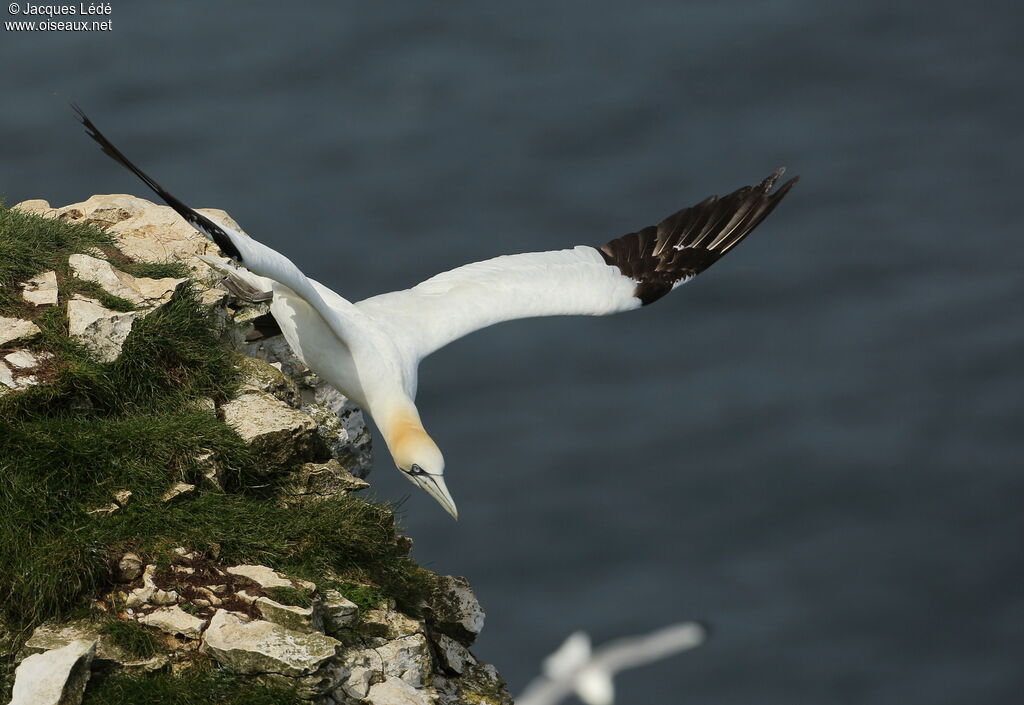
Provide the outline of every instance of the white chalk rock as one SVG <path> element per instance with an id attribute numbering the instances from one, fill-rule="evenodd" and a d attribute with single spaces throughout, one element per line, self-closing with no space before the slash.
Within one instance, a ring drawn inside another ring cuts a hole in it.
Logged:
<path id="1" fill-rule="evenodd" d="M 22 291 L 22 298 L 27 302 L 37 306 L 44 305 L 56 305 L 58 301 L 58 290 L 55 270 L 37 275 L 21 285 Z"/>
<path id="2" fill-rule="evenodd" d="M 465 644 L 471 643 L 484 627 L 485 614 L 465 578 L 453 576 L 441 576 L 430 603 L 434 613 L 434 619 L 439 629 Z"/>
<path id="3" fill-rule="evenodd" d="M 346 598 L 336 590 L 328 590 L 324 593 L 323 608 L 323 615 L 326 631 L 330 634 L 337 631 L 351 623 L 356 619 L 358 611 L 357 605 Z"/>
<path id="4" fill-rule="evenodd" d="M 255 598 L 254 604 L 264 619 L 289 629 L 302 632 L 323 631 L 323 618 L 320 600 L 314 600 L 312 606 L 304 607 L 293 605 L 283 604 L 265 596 Z"/>
<path id="5" fill-rule="evenodd" d="M 155 205 L 147 202 L 147 207 L 110 227 L 107 231 L 117 239 L 119 249 L 133 259 L 147 261 L 182 260 L 192 266 L 207 267 L 194 257 L 198 254 L 217 255 L 219 251 L 215 244 L 197 231 L 170 207 Z M 237 225 L 224 211 L 217 209 L 196 209 L 218 223 L 240 230 Z"/>
<path id="6" fill-rule="evenodd" d="M 11 368 L 18 370 L 25 370 L 35 368 L 53 356 L 45 352 L 35 352 L 25 349 L 23 350 L 17 350 L 4 356 L 4 359 Z"/>
<path id="7" fill-rule="evenodd" d="M 161 497 L 161 502 L 171 502 L 188 496 L 194 493 L 196 488 L 195 485 L 182 482 L 176 482 Z"/>
<path id="8" fill-rule="evenodd" d="M 180 259 L 191 266 L 206 269 L 206 265 L 195 259 L 196 254 L 216 255 L 219 249 L 191 226 L 172 209 L 135 196 L 123 194 L 99 194 L 84 201 L 57 208 L 39 199 L 23 202 L 14 207 L 20 211 L 71 222 L 89 224 L 104 230 L 115 237 L 118 249 L 135 260 L 160 262 Z M 221 209 L 196 209 L 216 222 L 241 231 L 233 219 Z"/>
<path id="9" fill-rule="evenodd" d="M 150 595 L 148 601 L 150 604 L 157 605 L 174 605 L 179 601 L 180 597 L 176 591 L 172 590 L 155 589 Z"/>
<path id="10" fill-rule="evenodd" d="M 477 662 L 466 647 L 445 634 L 436 634 L 434 641 L 442 664 L 449 670 L 461 675 L 471 666 Z"/>
<path id="11" fill-rule="evenodd" d="M 207 587 L 203 586 L 197 586 L 196 591 L 205 597 L 196 599 L 204 599 L 210 606 L 219 606 L 222 604 L 223 600 L 217 596 L 215 592 Z"/>
<path id="12" fill-rule="evenodd" d="M 141 558 L 137 554 L 130 552 L 126 552 L 119 560 L 117 565 L 116 574 L 118 581 L 124 583 L 130 582 L 136 578 L 142 573 L 143 565 Z"/>
<path id="13" fill-rule="evenodd" d="M 370 668 L 359 666 L 347 666 L 347 675 L 334 694 L 335 699 L 346 703 L 350 697 L 360 701 L 364 700 L 368 694 L 371 682 L 377 673 Z"/>
<path id="14" fill-rule="evenodd" d="M 156 567 L 154 564 L 149 564 L 145 566 L 143 574 L 143 581 L 144 587 L 152 589 L 159 589 L 155 581 Z"/>
<path id="15" fill-rule="evenodd" d="M 102 362 L 110 362 L 118 357 L 135 321 L 145 314 L 141 311 L 117 312 L 101 306 L 97 300 L 76 295 L 67 305 L 70 336 L 81 340 Z"/>
<path id="16" fill-rule="evenodd" d="M 431 705 L 434 701 L 429 692 L 416 689 L 401 679 L 393 677 L 389 677 L 384 681 L 371 686 L 365 699 L 370 705 Z"/>
<path id="17" fill-rule="evenodd" d="M 426 685 L 431 671 L 431 660 L 429 646 L 424 634 L 414 634 L 402 638 L 393 640 L 375 649 L 383 660 L 383 670 L 385 675 L 397 677 L 413 686 L 418 688 Z"/>
<path id="18" fill-rule="evenodd" d="M 29 339 L 41 332 L 37 325 L 30 321 L 16 318 L 0 317 L 0 346 L 18 340 Z"/>
<path id="19" fill-rule="evenodd" d="M 68 261 L 73 273 L 77 278 L 97 284 L 109 293 L 127 300 L 137 306 L 153 306 L 168 301 L 176 289 L 188 280 L 184 278 L 163 278 L 157 279 L 141 277 L 134 277 L 114 267 L 108 261 L 82 254 L 72 254 Z"/>
<path id="20" fill-rule="evenodd" d="M 56 209 L 52 208 L 46 200 L 40 199 L 30 199 L 19 203 L 12 206 L 12 210 L 16 210 L 27 214 L 53 218 L 57 213 Z"/>
<path id="21" fill-rule="evenodd" d="M 315 589 L 315 583 L 298 579 L 293 580 L 267 566 L 257 565 L 238 565 L 225 568 L 226 573 L 247 578 L 254 581 L 262 588 L 286 587 L 295 589 L 296 585 L 309 590 Z"/>
<path id="22" fill-rule="evenodd" d="M 392 608 L 385 607 L 365 610 L 362 615 L 362 623 L 373 629 L 374 633 L 382 634 L 387 639 L 396 639 L 422 632 L 422 625 L 418 620 L 411 618 Z"/>
<path id="23" fill-rule="evenodd" d="M 75 641 L 84 639 L 97 642 L 96 651 L 93 664 L 100 667 L 122 666 L 150 670 L 161 667 L 167 662 L 166 656 L 161 654 L 147 658 L 140 658 L 126 651 L 112 640 L 110 636 L 101 632 L 98 624 L 86 620 L 60 624 L 45 624 L 37 627 L 25 645 L 25 650 L 31 653 L 39 653 L 63 647 Z"/>
<path id="24" fill-rule="evenodd" d="M 4 362 L 0 361 L 0 395 L 4 392 L 4 387 L 11 389 L 16 389 L 18 385 L 13 376 L 11 369 Z"/>
<path id="25" fill-rule="evenodd" d="M 53 356 L 49 353 L 43 352 L 34 352 L 23 348 L 10 353 L 4 356 L 0 363 L 0 395 L 6 388 L 15 389 L 22 389 L 37 383 L 38 378 L 29 372 Z"/>
<path id="26" fill-rule="evenodd" d="M 275 336 L 244 345 L 245 355 L 279 365 L 283 373 L 294 381 L 303 400 L 303 410 L 318 421 L 318 431 L 327 443 L 333 454 L 350 473 L 358 478 L 366 478 L 372 466 L 371 437 L 361 409 L 312 372 L 296 357 L 283 336 Z M 324 409 L 334 415 L 334 420 L 325 419 L 323 415 Z"/>
<path id="27" fill-rule="evenodd" d="M 422 634 L 414 634 L 361 650 L 349 650 L 344 653 L 341 664 L 347 675 L 339 687 L 348 697 L 357 699 L 366 698 L 370 682 L 379 677 L 399 679 L 413 688 L 427 687 L 431 672 L 431 660 L 428 642 Z"/>
<path id="28" fill-rule="evenodd" d="M 234 613 L 219 608 L 203 635 L 202 650 L 233 671 L 246 674 L 273 673 L 296 677 L 314 673 L 327 661 L 335 656 L 340 642 L 319 632 L 299 632 L 262 620 L 247 621 Z"/>
<path id="29" fill-rule="evenodd" d="M 55 217 L 68 222 L 89 224 L 105 231 L 118 223 L 156 207 L 151 201 L 126 194 L 97 194 L 84 201 L 39 213 L 47 217 Z"/>
<path id="30" fill-rule="evenodd" d="M 336 459 L 332 458 L 324 463 L 305 462 L 301 469 L 293 474 L 284 489 L 289 501 L 297 502 L 306 501 L 315 501 L 348 494 L 368 488 L 370 484 L 353 475 Z M 324 427 L 315 416 L 321 435 Z M 304 410 L 309 411 L 307 406 Z"/>
<path id="31" fill-rule="evenodd" d="M 297 457 L 309 457 L 318 443 L 316 423 L 311 417 L 295 409 L 267 392 L 247 392 L 221 406 L 225 422 L 232 426 L 242 439 L 256 450 L 270 468 L 278 467 Z"/>
<path id="32" fill-rule="evenodd" d="M 77 705 L 81 703 L 86 684 L 91 674 L 90 669 L 97 643 L 93 640 L 77 640 L 61 648 L 29 656 L 23 660 L 16 670 L 11 705 Z"/>
<path id="33" fill-rule="evenodd" d="M 300 396 L 293 381 L 284 375 L 280 369 L 264 360 L 248 357 L 242 357 L 238 364 L 242 377 L 240 387 L 240 394 L 251 392 L 265 392 L 270 394 L 291 406 L 297 408 L 300 403 Z"/>
<path id="34" fill-rule="evenodd" d="M 122 508 L 117 504 L 112 502 L 108 504 L 103 505 L 90 509 L 86 510 L 86 513 L 92 516 L 108 516 L 117 513 Z"/>
<path id="35" fill-rule="evenodd" d="M 154 627 L 172 635 L 180 635 L 186 638 L 194 639 L 199 638 L 206 621 L 186 612 L 177 606 L 159 608 L 151 613 L 139 617 L 138 621 L 145 625 Z"/>
<path id="36" fill-rule="evenodd" d="M 141 587 L 133 590 L 129 593 L 125 601 L 125 605 L 130 609 L 134 609 L 142 606 L 148 603 L 156 591 L 156 589 L 148 587 Z"/>

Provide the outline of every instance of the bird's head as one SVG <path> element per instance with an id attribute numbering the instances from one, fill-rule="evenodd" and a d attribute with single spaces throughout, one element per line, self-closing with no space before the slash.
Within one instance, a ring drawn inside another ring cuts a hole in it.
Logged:
<path id="1" fill-rule="evenodd" d="M 444 459 L 438 447 L 422 428 L 410 428 L 394 440 L 391 449 L 397 467 L 411 482 L 434 498 L 453 518 L 458 519 L 457 508 L 446 486 L 443 475 L 445 466 Z"/>

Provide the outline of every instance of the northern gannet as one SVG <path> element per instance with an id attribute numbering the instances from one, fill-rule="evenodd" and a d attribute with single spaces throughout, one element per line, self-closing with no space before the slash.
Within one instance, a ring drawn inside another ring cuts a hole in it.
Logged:
<path id="1" fill-rule="evenodd" d="M 514 700 L 517 705 L 554 705 L 574 693 L 585 705 L 613 705 L 615 691 L 612 677 L 618 672 L 646 664 L 702 645 L 707 637 L 707 628 L 693 621 L 669 626 L 646 635 L 624 638 L 604 645 L 596 650 L 592 649 L 589 636 L 583 631 L 574 632 L 555 652 L 544 660 L 542 675 L 529 684 L 521 695 Z"/>
<path id="2" fill-rule="evenodd" d="M 457 509 L 443 478 L 445 466 L 441 451 L 425 430 L 415 403 L 418 365 L 425 357 L 464 335 L 505 320 L 556 315 L 604 315 L 637 309 L 655 301 L 702 272 L 744 239 L 772 211 L 798 179 L 793 178 L 772 191 L 784 169 L 778 169 L 757 185 L 741 188 L 721 198 L 713 196 L 673 214 L 659 223 L 615 239 L 600 247 L 581 245 L 570 249 L 500 256 L 443 272 L 409 289 L 386 293 L 354 303 L 306 276 L 285 256 L 226 225 L 216 223 L 173 196 L 126 158 L 76 105 L 72 105 L 80 121 L 105 153 L 144 181 L 156 194 L 244 270 L 225 263 L 218 265 L 255 290 L 272 292 L 271 311 L 294 353 L 313 371 L 369 413 L 379 429 L 398 469 L 457 519 Z"/>

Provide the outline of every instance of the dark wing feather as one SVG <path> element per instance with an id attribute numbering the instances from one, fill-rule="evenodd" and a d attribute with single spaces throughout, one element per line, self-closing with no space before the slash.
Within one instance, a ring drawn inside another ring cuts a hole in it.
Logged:
<path id="1" fill-rule="evenodd" d="M 662 297 L 678 284 L 695 276 L 709 267 L 748 235 L 776 206 L 799 179 L 795 176 L 772 193 L 773 186 L 785 170 L 780 168 L 756 186 L 747 186 L 720 198 L 713 196 L 696 205 L 680 210 L 657 224 L 615 239 L 598 249 L 607 263 L 618 267 L 622 274 L 636 282 L 635 296 L 645 305 Z"/>
<path id="2" fill-rule="evenodd" d="M 256 275 L 272 280 L 289 289 L 313 308 L 342 343 L 351 347 L 365 344 L 352 327 L 352 319 L 362 315 L 353 304 L 307 278 L 290 259 L 226 225 L 221 226 L 195 211 L 169 193 L 132 163 L 106 139 L 77 106 L 72 105 L 90 136 L 99 143 L 105 153 L 138 176 L 188 222 L 198 230 L 203 232 L 223 251 Z M 332 301 L 329 305 L 325 299 L 325 295 Z"/>
<path id="3" fill-rule="evenodd" d="M 77 104 L 71 103 L 72 108 L 90 136 L 101 146 L 103 152 L 134 173 L 193 227 L 206 233 L 222 251 L 237 262 L 242 263 L 242 255 L 226 232 L 218 225 L 208 218 L 192 209 L 167 191 L 124 156 L 95 126 Z"/>

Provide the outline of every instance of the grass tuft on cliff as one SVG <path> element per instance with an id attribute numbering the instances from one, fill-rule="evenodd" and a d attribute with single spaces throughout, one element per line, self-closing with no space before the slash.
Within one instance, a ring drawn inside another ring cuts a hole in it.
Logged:
<path id="1" fill-rule="evenodd" d="M 154 631 L 137 622 L 118 619 L 111 619 L 106 621 L 100 629 L 101 633 L 107 636 L 113 644 L 131 656 L 142 659 L 151 658 L 160 652 L 160 642 Z"/>
<path id="2" fill-rule="evenodd" d="M 0 398 L 0 621 L 22 633 L 46 620 L 66 616 L 111 586 L 111 563 L 126 550 L 136 551 L 149 562 L 166 561 L 171 548 L 181 545 L 217 558 L 220 563 L 261 563 L 362 599 L 369 589 L 413 612 L 430 588 L 431 576 L 407 556 L 407 546 L 397 538 L 393 509 L 351 497 L 330 498 L 307 508 L 285 507 L 264 489 L 247 491 L 247 487 L 278 481 L 258 476 L 260 464 L 237 434 L 200 401 L 229 399 L 239 385 L 238 356 L 220 334 L 212 315 L 189 286 L 181 288 L 167 305 L 136 322 L 117 361 L 99 363 L 80 343 L 68 337 L 65 301 L 81 283 L 67 276 L 67 256 L 83 249 L 112 246 L 109 238 L 98 230 L 0 209 L 0 291 L 17 291 L 17 284 L 46 269 L 57 269 L 61 304 L 31 313 L 42 333 L 27 346 L 55 355 L 45 383 Z M 196 457 L 210 452 L 240 491 L 228 493 L 205 489 Z M 177 480 L 201 486 L 195 494 L 171 503 L 161 502 L 161 495 Z M 89 511 L 110 504 L 118 490 L 131 490 L 131 500 L 110 516 Z M 174 266 L 136 263 L 133 273 L 159 276 L 181 274 Z M 0 316 L 8 303 L 19 308 L 20 302 L 0 298 Z"/>
<path id="3" fill-rule="evenodd" d="M 204 660 L 198 660 L 195 664 L 175 674 L 164 672 L 148 674 L 131 674 L 123 671 L 110 674 L 97 674 L 90 681 L 81 705 L 208 705 L 212 703 L 219 705 L 299 705 L 310 702 L 302 699 L 293 688 L 255 683 L 251 676 L 232 674 L 215 666 Z"/>
<path id="4" fill-rule="evenodd" d="M 71 254 L 87 252 L 94 249 L 112 248 L 114 244 L 112 237 L 97 229 L 86 225 L 69 223 L 58 219 L 47 219 L 15 210 L 0 204 L 0 315 L 16 315 L 24 310 L 18 284 L 42 272 L 54 270 L 60 275 L 69 275 L 68 258 Z"/>

